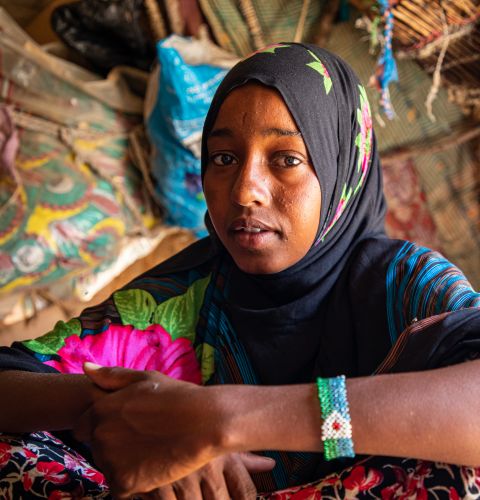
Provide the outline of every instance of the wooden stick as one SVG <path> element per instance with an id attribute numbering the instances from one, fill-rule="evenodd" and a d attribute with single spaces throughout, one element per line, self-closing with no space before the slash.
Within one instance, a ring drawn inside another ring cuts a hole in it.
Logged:
<path id="1" fill-rule="evenodd" d="M 303 0 L 302 8 L 296 29 L 296 31 L 294 37 L 294 42 L 298 43 L 302 41 L 307 15 L 310 4 L 310 0 Z"/>
<path id="2" fill-rule="evenodd" d="M 315 33 L 313 39 L 313 43 L 322 47 L 326 45 L 330 36 L 333 26 L 335 18 L 336 18 L 340 3 L 340 0 L 331 0 L 326 3 L 323 12 L 317 25 L 315 28 Z"/>
<path id="3" fill-rule="evenodd" d="M 167 33 L 164 21 L 157 3 L 156 0 L 145 0 L 145 7 L 154 36 L 157 41 L 162 39 L 166 37 Z"/>
<path id="4" fill-rule="evenodd" d="M 426 37 L 430 34 L 430 30 L 421 27 L 417 25 L 413 25 L 411 21 L 411 17 L 406 13 L 399 7 L 393 11 L 394 17 L 402 21 L 412 29 L 417 32 L 417 36 Z"/>
<path id="5" fill-rule="evenodd" d="M 173 33 L 181 35 L 184 31 L 185 26 L 185 22 L 181 15 L 180 2 L 179 0 L 166 0 L 165 5 L 171 29 Z"/>
<path id="6" fill-rule="evenodd" d="M 240 0 L 240 6 L 248 27 L 253 39 L 254 47 L 255 49 L 259 49 L 266 45 L 263 36 L 261 27 L 252 2 L 251 0 Z"/>

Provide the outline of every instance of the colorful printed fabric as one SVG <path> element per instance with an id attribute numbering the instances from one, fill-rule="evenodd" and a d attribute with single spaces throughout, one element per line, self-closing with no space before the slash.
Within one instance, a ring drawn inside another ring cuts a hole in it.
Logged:
<path id="1" fill-rule="evenodd" d="M 26 435 L 8 435 L 0 434 L 0 498 L 7 500 L 15 500 L 33 498 L 41 498 L 50 500 L 83 499 L 91 498 L 100 499 L 111 498 L 104 476 L 83 457 L 77 452 L 49 433 L 45 432 L 39 432 Z"/>
<path id="2" fill-rule="evenodd" d="M 0 153 L 3 161 L 0 170 L 0 295 L 29 290 L 33 287 L 47 288 L 62 280 L 63 290 L 72 288 L 78 274 L 93 275 L 111 265 L 126 236 L 147 231 L 157 223 L 142 185 L 142 176 L 134 165 L 129 152 L 129 133 L 138 123 L 138 118 L 115 109 L 87 93 L 84 83 L 85 73 L 76 66 L 44 53 L 41 58 L 36 51 L 25 48 L 33 45 L 18 27 L 4 26 L 0 30 L 0 83 L 2 87 L 0 121 Z M 107 95 L 115 94 L 106 80 L 101 85 Z M 67 81 L 77 75 L 80 83 L 77 87 Z"/>
<path id="3" fill-rule="evenodd" d="M 279 491 L 271 494 L 259 495 L 258 500 L 314 500 L 343 498 L 348 499 L 375 499 L 388 500 L 399 499 L 403 500 L 412 499 L 426 500 L 431 497 L 440 500 L 458 500 L 462 498 L 476 499 L 480 497 L 480 469 L 469 467 L 459 467 L 446 464 L 409 459 L 401 459 L 372 457 L 311 484 Z"/>
<path id="4" fill-rule="evenodd" d="M 257 500 L 317 500 L 329 498 L 363 498 L 387 500 L 394 499 L 426 499 L 432 497 L 442 500 L 476 499 L 480 497 L 480 469 L 406 459 L 388 459 L 371 457 L 353 466 L 327 476 L 313 483 L 271 493 L 259 494 Z M 42 498 L 50 500 L 85 499 L 89 498 L 102 499 L 111 498 L 104 476 L 76 452 L 48 433 L 43 432 L 20 436 L 0 435 L 0 498 L 7 500 Z"/>
<path id="5" fill-rule="evenodd" d="M 84 361 L 142 369 L 156 369 L 176 378 L 211 384 L 241 383 L 260 384 L 259 366 L 246 349 L 246 340 L 233 328 L 226 303 L 230 294 L 231 261 L 223 258 L 199 258 L 208 246 L 208 240 L 202 240 L 185 251 L 183 259 L 188 261 L 193 258 L 203 262 L 185 271 L 170 272 L 169 268 L 183 268 L 182 260 L 168 261 L 135 280 L 104 303 L 86 310 L 81 316 L 66 323 L 61 322 L 45 336 L 16 345 L 31 362 L 30 370 L 41 371 L 38 365 L 66 373 L 79 373 Z M 360 310 L 368 309 L 369 297 L 384 293 L 386 283 L 394 291 L 394 303 L 400 295 L 414 298 L 411 287 L 405 287 L 402 283 L 414 283 L 428 292 L 428 284 L 434 284 L 436 296 L 446 297 L 441 303 L 443 315 L 429 317 L 424 321 L 457 314 L 472 318 L 468 324 L 475 330 L 474 311 L 479 295 L 474 294 L 463 279 L 449 279 L 462 275 L 436 253 L 402 242 L 392 242 L 385 239 L 371 241 L 352 263 L 351 285 L 364 301 L 357 304 Z M 301 484 L 336 472 L 334 485 L 331 475 L 320 483 L 325 492 L 350 488 L 344 479 L 353 473 L 337 471 L 354 466 L 349 463 L 333 464 L 333 471 L 318 454 L 272 452 L 263 452 L 278 462 L 273 472 L 254 475 L 259 491 L 273 491 Z M 388 366 L 390 371 L 399 355 L 389 355 L 391 344 L 387 334 L 385 340 L 365 340 L 360 334 L 355 344 L 370 346 L 358 363 L 363 367 L 360 373 L 351 372 L 349 376 L 373 373 L 384 359 L 394 359 Z M 386 487 L 398 492 L 409 485 L 400 482 L 398 474 L 406 478 L 414 461 L 407 461 L 402 473 L 390 474 L 399 463 L 389 459 L 376 467 L 386 478 L 373 490 L 359 486 L 359 494 L 376 494 Z M 448 486 L 461 493 L 463 487 L 460 478 L 471 475 L 473 483 L 479 478 L 477 472 L 452 467 L 455 478 L 445 479 L 442 475 L 428 476 L 431 485 L 439 491 Z M 449 335 L 448 353 L 455 354 L 454 342 L 458 343 L 461 356 L 467 355 L 463 345 L 468 345 L 473 352 L 480 352 L 479 343 Z M 373 260 L 377 274 L 382 266 L 382 260 L 392 263 L 385 271 L 385 282 L 372 282 L 369 268 L 360 263 L 367 257 Z M 0 352 L 0 368 L 11 368 L 16 359 L 12 349 L 2 348 Z M 333 353 L 339 370 L 346 372 L 340 362 L 349 358 L 345 342 L 341 337 L 343 357 L 336 357 L 334 343 L 324 351 Z M 8 467 L 16 468 L 25 459 L 17 454 L 14 458 L 9 448 L 3 455 Z M 365 321 L 376 321 L 383 316 L 380 310 L 378 315 L 367 315 L 366 319 L 358 318 L 356 325 L 363 331 L 370 331 Z M 410 324 L 411 308 L 396 311 L 397 321 Z M 418 278 L 431 268 L 441 270 L 432 282 L 425 282 Z M 402 347 L 402 364 L 413 358 L 405 347 L 405 336 L 400 336 L 398 340 Z M 432 336 L 432 345 L 440 344 L 438 329 L 424 333 L 426 340 Z M 305 488 L 300 491 L 295 490 L 295 498 L 309 498 L 313 491 Z M 326 372 L 313 371 L 313 375 L 332 376 L 326 359 L 321 362 Z M 413 339 L 421 338 L 422 324 L 421 319 L 410 328 L 417 328 Z M 0 484 L 3 488 L 9 476 L 0 470 Z M 357 274 L 366 276 L 362 290 L 358 282 Z M 384 332 L 388 330 L 387 308 L 384 312 Z M 436 311 L 426 306 L 424 315 L 433 315 Z M 57 465 L 56 476 L 63 478 L 64 471 Z M 13 481 L 10 488 L 22 488 L 21 483 Z M 422 363 L 418 348 L 414 347 L 418 363 Z M 448 335 L 448 321 L 440 325 Z M 325 340 L 327 347 L 330 341 L 326 331 Z M 435 475 L 442 469 L 435 465 Z M 55 454 L 51 460 L 60 462 Z M 337 316 L 333 307 L 332 315 Z"/>
<path id="6" fill-rule="evenodd" d="M 389 265 L 387 273 L 387 311 L 390 336 L 393 345 L 398 337 L 411 323 L 439 314 L 444 311 L 453 311 L 468 308 L 480 307 L 480 293 L 475 293 L 470 284 L 460 270 L 437 253 L 425 248 L 419 247 L 406 241 L 402 248 Z"/>

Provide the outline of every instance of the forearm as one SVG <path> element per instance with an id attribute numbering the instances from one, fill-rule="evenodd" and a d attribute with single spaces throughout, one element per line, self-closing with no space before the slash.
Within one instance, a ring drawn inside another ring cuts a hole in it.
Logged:
<path id="1" fill-rule="evenodd" d="M 441 369 L 422 372 L 356 378 L 347 380 L 347 388 L 356 454 L 412 457 L 468 465 L 480 465 L 480 387 L 478 383 L 480 372 L 480 362 L 475 361 Z M 315 384 L 277 387 L 230 386 L 226 399 L 230 401 L 226 414 L 225 441 L 227 449 L 238 451 L 261 449 L 274 449 L 296 451 L 321 451 L 321 417 Z"/>
<path id="2" fill-rule="evenodd" d="M 352 379 L 348 384 L 354 439 L 358 453 L 380 455 L 403 456 L 464 465 L 480 465 L 480 377 L 480 361 L 472 361 L 440 369 L 418 372 Z"/>
<path id="3" fill-rule="evenodd" d="M 94 388 L 92 383 L 83 375 L 44 374 L 19 371 L 5 371 L 0 373 L 0 393 L 2 397 L 2 409 L 0 413 L 0 432 L 29 432 L 41 430 L 53 430 L 70 429 L 79 416 L 92 404 L 95 393 L 100 391 Z"/>

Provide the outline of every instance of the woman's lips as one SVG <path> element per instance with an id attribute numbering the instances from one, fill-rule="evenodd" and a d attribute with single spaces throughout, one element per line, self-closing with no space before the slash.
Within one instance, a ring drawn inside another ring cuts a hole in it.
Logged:
<path id="1" fill-rule="evenodd" d="M 257 219 L 249 218 L 240 218 L 233 221 L 233 222 L 229 227 L 229 233 L 234 242 L 239 246 L 245 249 L 255 249 L 260 250 L 269 246 L 277 235 L 277 231 L 270 227 L 268 223 Z"/>
<path id="2" fill-rule="evenodd" d="M 273 241 L 273 239 L 276 235 L 276 233 L 272 231 L 262 230 L 258 232 L 252 232 L 244 230 L 236 230 L 230 232 L 232 238 L 235 243 L 240 247 L 246 249 L 254 249 L 259 250 L 264 249 L 270 245 Z"/>

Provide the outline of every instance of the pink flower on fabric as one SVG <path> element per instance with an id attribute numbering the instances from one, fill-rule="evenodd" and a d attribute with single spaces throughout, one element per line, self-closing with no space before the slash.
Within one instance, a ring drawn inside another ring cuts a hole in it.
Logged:
<path id="1" fill-rule="evenodd" d="M 368 104 L 368 102 L 364 102 L 362 109 L 361 143 L 360 151 L 363 156 L 361 168 L 363 178 L 367 170 L 371 154 L 371 145 L 372 125 L 372 121 Z"/>
<path id="2" fill-rule="evenodd" d="M 108 329 L 101 333 L 81 338 L 77 335 L 71 335 L 65 339 L 65 344 L 58 352 L 60 360 L 51 360 L 44 363 L 63 373 L 83 373 L 83 362 L 88 361 L 105 366 L 117 366 L 139 370 L 156 370 L 173 378 L 201 384 L 201 375 L 199 365 L 191 341 L 185 338 L 172 339 L 169 333 L 160 325 L 152 325 L 144 330 L 139 330 L 130 325 L 125 326 L 111 324 Z"/>
<path id="3" fill-rule="evenodd" d="M 22 476 L 22 485 L 26 492 L 28 492 L 31 488 L 33 484 L 34 478 L 31 470 L 27 472 L 24 472 Z"/>
<path id="4" fill-rule="evenodd" d="M 46 480 L 54 483 L 55 484 L 62 484 L 68 482 L 69 480 L 68 474 L 65 471 L 65 466 L 62 464 L 54 461 L 48 462 L 42 462 L 38 461 L 36 465 L 36 468 L 42 477 Z"/>
<path id="5" fill-rule="evenodd" d="M 0 443 L 0 468 L 1 468 L 7 464 L 11 457 L 12 446 L 6 443 Z"/>
<path id="6" fill-rule="evenodd" d="M 356 494 L 359 492 L 367 491 L 381 483 L 383 479 L 383 476 L 381 472 L 374 469 L 370 469 L 366 471 L 364 466 L 355 466 L 349 476 L 342 481 L 345 489 Z"/>

